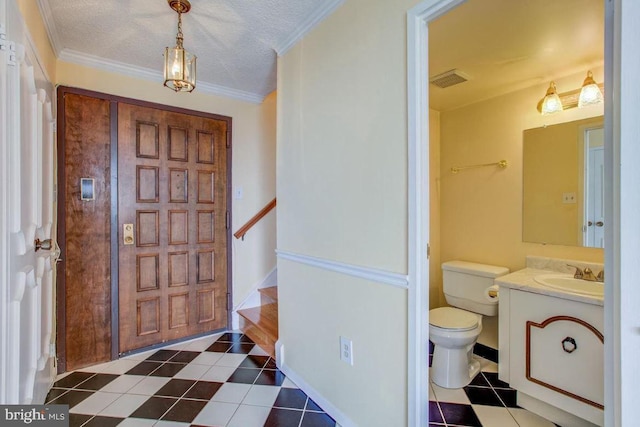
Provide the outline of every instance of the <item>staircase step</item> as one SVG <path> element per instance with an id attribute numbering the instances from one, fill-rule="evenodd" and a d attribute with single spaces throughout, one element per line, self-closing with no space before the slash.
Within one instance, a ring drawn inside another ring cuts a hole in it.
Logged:
<path id="1" fill-rule="evenodd" d="M 271 286 L 273 287 L 262 288 L 257 290 L 261 293 L 262 304 L 266 304 L 272 302 L 277 302 L 278 298 L 277 290 L 277 286 Z"/>
<path id="2" fill-rule="evenodd" d="M 237 310 L 240 317 L 240 329 L 258 345 L 270 355 L 275 358 L 275 344 L 278 338 L 278 312 L 277 303 L 271 303 L 252 308 Z"/>

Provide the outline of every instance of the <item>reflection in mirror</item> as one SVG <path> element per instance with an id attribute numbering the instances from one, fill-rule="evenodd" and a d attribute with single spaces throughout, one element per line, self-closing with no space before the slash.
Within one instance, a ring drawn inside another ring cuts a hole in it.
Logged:
<path id="1" fill-rule="evenodd" d="M 603 184 L 603 116 L 545 127 L 525 130 L 523 134 L 523 242 L 529 242 L 576 246 L 603 247 L 604 235 L 603 196 L 604 189 Z"/>

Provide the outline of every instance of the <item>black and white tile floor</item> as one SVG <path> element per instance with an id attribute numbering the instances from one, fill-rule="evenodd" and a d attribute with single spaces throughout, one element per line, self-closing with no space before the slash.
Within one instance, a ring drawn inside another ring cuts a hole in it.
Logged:
<path id="1" fill-rule="evenodd" d="M 429 393 L 429 427 L 460 426 L 485 427 L 555 427 L 555 424 L 516 405 L 516 391 L 498 379 L 498 365 L 491 361 L 474 355 L 480 361 L 482 372 L 476 376 L 469 386 L 459 389 L 446 389 L 431 383 Z M 430 344 L 430 353 L 433 348 Z"/>
<path id="2" fill-rule="evenodd" d="M 70 408 L 70 426 L 102 427 L 119 426 L 152 426 L 299 427 L 333 427 L 337 424 L 311 399 L 277 369 L 274 361 L 247 337 L 239 333 L 225 333 L 123 358 L 116 361 L 79 370 L 59 377 L 47 397 L 47 404 L 68 404 Z"/>
<path id="3" fill-rule="evenodd" d="M 70 408 L 70 426 L 100 427 L 129 426 L 304 427 L 336 427 L 336 422 L 277 368 L 274 361 L 247 337 L 239 333 L 224 333 L 130 356 L 111 362 L 64 374 L 57 379 L 47 398 L 47 404 L 68 404 Z M 483 370 L 467 388 L 451 390 L 430 384 L 429 397 L 430 427 L 472 426 L 477 427 L 554 427 L 554 424 L 517 406 L 515 391 L 497 378 L 497 364 L 479 357 Z"/>

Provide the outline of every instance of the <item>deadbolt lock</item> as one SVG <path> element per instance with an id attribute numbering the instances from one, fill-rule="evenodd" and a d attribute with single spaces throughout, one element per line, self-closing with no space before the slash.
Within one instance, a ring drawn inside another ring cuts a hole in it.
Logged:
<path id="1" fill-rule="evenodd" d="M 134 229 L 133 224 L 123 224 L 123 241 L 124 245 L 133 245 L 134 243 Z"/>

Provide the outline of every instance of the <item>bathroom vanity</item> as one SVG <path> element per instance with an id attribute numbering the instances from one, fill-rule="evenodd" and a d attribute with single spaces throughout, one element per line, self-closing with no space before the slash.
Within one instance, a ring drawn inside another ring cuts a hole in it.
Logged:
<path id="1" fill-rule="evenodd" d="M 604 425 L 604 356 L 603 283 L 589 282 L 573 278 L 566 263 L 581 264 L 575 261 L 560 261 L 543 265 L 544 269 L 531 267 L 497 278 L 495 282 L 500 287 L 499 322 L 499 378 L 518 391 L 518 405 L 542 416 L 564 427 Z"/>

